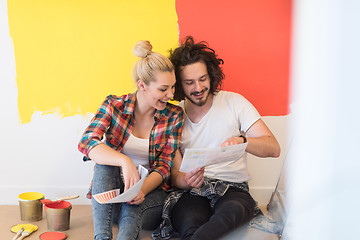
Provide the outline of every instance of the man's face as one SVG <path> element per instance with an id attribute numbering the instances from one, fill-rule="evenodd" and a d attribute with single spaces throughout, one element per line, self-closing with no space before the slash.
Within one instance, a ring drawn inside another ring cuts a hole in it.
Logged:
<path id="1" fill-rule="evenodd" d="M 192 103 L 198 106 L 203 106 L 206 102 L 208 98 L 209 94 L 210 84 L 210 77 L 208 73 L 206 65 L 203 61 L 200 61 L 195 63 L 187 65 L 181 68 L 180 74 L 180 78 L 184 93 L 187 99 Z"/>

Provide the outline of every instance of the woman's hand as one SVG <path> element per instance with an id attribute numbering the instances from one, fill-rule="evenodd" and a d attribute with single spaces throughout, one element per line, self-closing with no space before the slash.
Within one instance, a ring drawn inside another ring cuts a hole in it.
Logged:
<path id="1" fill-rule="evenodd" d="M 104 165 L 117 166 L 121 167 L 124 179 L 124 192 L 140 180 L 138 172 L 133 162 L 129 157 L 122 153 L 116 151 L 105 144 L 99 144 L 92 149 L 89 153 L 91 159 L 98 164 Z"/>
<path id="2" fill-rule="evenodd" d="M 130 158 L 127 158 L 122 165 L 122 171 L 124 179 L 124 192 L 137 183 L 140 179 L 139 174 L 133 162 Z"/>
<path id="3" fill-rule="evenodd" d="M 132 199 L 129 203 L 128 201 L 128 204 L 140 205 L 145 199 L 145 195 L 142 191 L 141 189 L 139 193 L 133 200 Z"/>
<path id="4" fill-rule="evenodd" d="M 199 188 L 202 184 L 204 180 L 204 167 L 202 167 L 191 171 L 191 172 L 185 174 L 184 179 L 185 182 L 189 185 L 194 188 Z"/>

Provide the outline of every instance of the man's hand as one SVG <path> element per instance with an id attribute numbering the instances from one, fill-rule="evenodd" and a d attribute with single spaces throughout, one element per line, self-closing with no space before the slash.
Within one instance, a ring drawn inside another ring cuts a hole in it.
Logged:
<path id="1" fill-rule="evenodd" d="M 190 172 L 185 174 L 184 179 L 187 184 L 194 188 L 199 188 L 202 184 L 204 180 L 204 167 L 200 167 L 202 168 L 198 168 Z"/>
<path id="2" fill-rule="evenodd" d="M 229 138 L 221 144 L 221 147 L 225 147 L 227 146 L 239 144 L 244 143 L 244 141 L 242 137 L 233 137 Z"/>

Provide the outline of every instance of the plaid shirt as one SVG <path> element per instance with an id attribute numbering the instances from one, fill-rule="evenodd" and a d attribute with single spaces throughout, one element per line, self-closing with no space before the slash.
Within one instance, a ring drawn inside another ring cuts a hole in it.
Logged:
<path id="1" fill-rule="evenodd" d="M 136 98 L 136 92 L 131 94 L 121 96 L 109 95 L 102 104 L 93 118 L 90 124 L 85 131 L 78 145 L 78 149 L 87 157 L 91 149 L 102 143 L 102 138 L 105 133 L 105 144 L 117 151 L 120 152 L 128 139 L 135 123 L 134 113 Z M 182 108 L 168 103 L 165 109 L 160 111 L 156 109 L 154 117 L 155 123 L 151 131 L 149 138 L 149 155 L 150 173 L 154 171 L 159 173 L 163 178 L 162 189 L 169 190 L 170 188 L 169 180 L 170 170 L 173 164 L 173 159 L 181 137 L 184 117 Z"/>

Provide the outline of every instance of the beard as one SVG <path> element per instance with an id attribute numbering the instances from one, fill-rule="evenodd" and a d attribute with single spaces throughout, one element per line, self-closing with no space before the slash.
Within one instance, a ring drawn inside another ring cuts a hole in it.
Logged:
<path id="1" fill-rule="evenodd" d="M 185 94 L 185 97 L 193 104 L 197 106 L 202 106 L 206 103 L 209 96 L 208 88 L 203 89 L 201 92 L 191 92 L 190 95 Z M 191 98 L 191 96 L 195 96 L 199 94 L 200 94 L 204 93 L 207 94 L 200 99 L 195 99 Z"/>

